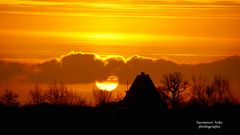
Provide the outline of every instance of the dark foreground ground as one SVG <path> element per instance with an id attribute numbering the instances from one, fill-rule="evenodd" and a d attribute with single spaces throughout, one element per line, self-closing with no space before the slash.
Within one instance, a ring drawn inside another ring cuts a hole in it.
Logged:
<path id="1" fill-rule="evenodd" d="M 133 135 L 136 134 L 147 134 L 145 135 L 153 134 L 160 135 L 171 134 L 188 135 L 186 134 L 195 135 L 227 135 L 240 134 L 240 126 L 239 122 L 240 118 L 240 105 L 224 106 L 220 106 L 206 109 L 187 109 L 175 111 L 163 111 L 155 109 L 138 109 L 106 107 L 102 108 L 81 107 L 75 106 L 63 106 L 41 105 L 39 106 L 17 108 L 12 108 L 0 107 L 0 132 L 6 134 L 18 133 L 19 134 L 65 134 L 69 135 L 74 134 L 97 134 L 110 134 L 114 135 L 117 134 L 122 135 L 129 134 Z M 211 123 L 206 124 L 202 123 L 203 121 Z M 204 128 L 198 129 L 201 124 Z M 214 125 L 216 129 L 212 129 Z M 208 126 L 208 130 L 206 126 Z"/>

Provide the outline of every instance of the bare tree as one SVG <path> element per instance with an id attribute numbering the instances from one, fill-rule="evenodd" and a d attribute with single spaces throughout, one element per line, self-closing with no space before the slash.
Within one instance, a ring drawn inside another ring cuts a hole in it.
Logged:
<path id="1" fill-rule="evenodd" d="M 191 82 L 193 94 L 193 98 L 196 102 L 201 104 L 202 105 L 211 105 L 217 102 L 221 103 L 232 102 L 233 102 L 234 98 L 231 92 L 230 84 L 228 80 L 225 79 L 221 76 L 215 76 L 212 82 L 210 83 L 207 82 L 203 77 L 199 76 L 200 77 L 193 77 L 192 80 L 192 84 Z"/>
<path id="2" fill-rule="evenodd" d="M 55 80 L 53 84 L 50 84 L 49 89 L 45 90 L 45 92 L 41 90 L 43 89 L 36 83 L 34 88 L 32 88 L 29 92 L 30 99 L 30 103 L 37 105 L 38 104 L 45 102 L 50 104 L 67 105 L 85 105 L 85 101 L 82 97 L 81 94 L 75 91 L 70 90 L 63 84 L 58 85 L 56 82 Z"/>
<path id="3" fill-rule="evenodd" d="M 85 105 L 85 101 L 82 97 L 81 94 L 75 91 L 71 90 L 64 86 L 64 84 L 61 84 L 58 91 L 59 95 L 58 93 L 59 97 L 59 104 L 75 105 Z"/>
<path id="4" fill-rule="evenodd" d="M 75 91 L 70 90 L 62 84 L 59 86 L 54 82 L 53 84 L 49 86 L 49 88 L 46 92 L 44 96 L 45 96 L 47 102 L 51 104 L 55 104 L 68 105 L 84 105 L 85 103 L 85 101 L 79 93 Z"/>
<path id="5" fill-rule="evenodd" d="M 93 91 L 93 95 L 95 100 L 95 104 L 98 106 L 99 106 L 109 103 L 111 99 L 112 95 L 112 91 L 101 90 L 99 89 L 94 89 Z"/>
<path id="6" fill-rule="evenodd" d="M 179 72 L 172 72 L 174 73 L 165 74 L 163 77 L 162 86 L 160 86 L 160 92 L 163 98 L 164 98 L 170 102 L 172 108 L 175 109 L 179 107 L 179 104 L 181 100 L 182 93 L 186 90 L 188 83 L 188 82 L 183 79 L 183 75 Z"/>
<path id="7" fill-rule="evenodd" d="M 49 86 L 49 89 L 45 92 L 44 96 L 46 100 L 46 102 L 50 103 L 51 104 L 58 104 L 59 96 L 58 87 L 56 81 L 54 81 L 52 85 L 51 83 Z"/>
<path id="8" fill-rule="evenodd" d="M 207 79 L 200 75 L 198 76 L 193 76 L 191 82 L 191 88 L 192 92 L 193 96 L 192 94 L 192 99 L 196 102 L 201 105 L 206 105 L 208 104 L 209 96 L 207 95 L 211 94 L 208 92 L 210 92 L 209 85 L 207 81 Z"/>
<path id="9" fill-rule="evenodd" d="M 1 103 L 4 105 L 12 107 L 18 107 L 19 105 L 18 99 L 18 95 L 12 91 L 8 89 L 6 89 L 3 94 L 0 98 Z"/>
<path id="10" fill-rule="evenodd" d="M 122 101 L 125 95 L 125 91 L 113 91 L 111 99 L 112 102 L 118 102 Z"/>
<path id="11" fill-rule="evenodd" d="M 42 89 L 37 82 L 34 87 L 35 88 L 30 89 L 29 94 L 30 99 L 30 103 L 35 104 L 36 105 L 44 102 L 45 100 L 44 95 L 42 91 Z"/>
<path id="12" fill-rule="evenodd" d="M 233 95 L 232 95 L 229 81 L 225 79 L 221 76 L 215 76 L 212 84 L 210 88 L 211 88 L 211 94 L 215 100 L 215 102 L 225 103 L 228 102 L 232 102 L 233 98 Z"/>

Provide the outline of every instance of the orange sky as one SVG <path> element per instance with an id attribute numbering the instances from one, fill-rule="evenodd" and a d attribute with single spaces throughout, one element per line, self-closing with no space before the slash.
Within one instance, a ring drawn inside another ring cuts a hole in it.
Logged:
<path id="1" fill-rule="evenodd" d="M 190 0 L 186 1 L 182 0 L 118 0 L 117 2 L 114 0 L 39 0 L 1 0 L 0 3 L 0 59 L 32 61 L 40 61 L 52 58 L 56 58 L 71 51 L 92 52 L 104 56 L 116 54 L 128 57 L 135 54 L 153 58 L 168 58 L 180 62 L 204 62 L 214 60 L 228 56 L 240 54 L 240 0 L 231 1 L 221 0 Z"/>
<path id="2" fill-rule="evenodd" d="M 118 90 L 125 91 L 127 80 L 131 84 L 136 75 L 143 71 L 150 74 L 155 84 L 159 84 L 162 74 L 178 70 L 188 77 L 200 73 L 210 79 L 216 74 L 220 74 L 230 79 L 233 89 L 234 94 L 240 98 L 239 86 L 240 74 L 239 70 L 240 64 L 240 57 L 227 57 L 240 54 L 240 0 L 234 0 L 230 1 L 224 0 L 0 0 L 0 89 L 6 85 L 26 97 L 28 90 L 37 82 L 44 84 L 50 84 L 55 78 L 59 82 L 66 83 L 71 89 L 90 92 L 95 87 L 94 82 L 99 79 L 107 79 L 108 76 L 115 75 L 119 78 L 119 83 Z M 179 65 L 173 62 L 161 60 L 159 58 L 164 58 L 172 60 L 179 63 L 193 63 L 208 62 L 226 58 L 227 59 L 214 63 L 194 65 Z M 21 61 L 19 63 L 9 63 L 1 60 Z M 39 64 L 30 64 L 20 63 L 23 62 L 43 62 Z M 118 56 L 111 60 L 112 55 Z"/>

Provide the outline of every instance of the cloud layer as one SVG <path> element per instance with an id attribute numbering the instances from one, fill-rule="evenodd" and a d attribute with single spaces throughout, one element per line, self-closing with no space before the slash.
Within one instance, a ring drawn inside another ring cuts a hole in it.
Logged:
<path id="1" fill-rule="evenodd" d="M 5 61 L 1 60 L 0 63 L 0 82 L 1 86 L 7 85 L 11 88 L 13 85 L 18 88 L 16 85 L 32 84 L 37 82 L 43 84 L 50 84 L 54 81 L 59 83 L 70 84 L 84 84 L 95 83 L 96 80 L 106 80 L 110 76 L 117 76 L 120 84 L 132 83 L 138 73 L 139 75 L 141 71 L 149 74 L 153 80 L 156 85 L 158 85 L 162 79 L 162 75 L 170 72 L 179 71 L 183 73 L 186 78 L 190 79 L 192 75 L 201 75 L 205 77 L 210 80 L 216 75 L 221 75 L 225 78 L 229 79 L 234 93 L 238 97 L 240 97 L 240 84 L 239 86 L 240 78 L 240 56 L 232 56 L 225 59 L 209 63 L 197 64 L 179 64 L 172 61 L 167 60 L 163 59 L 154 59 L 138 56 L 137 55 L 127 58 L 120 56 L 112 56 L 103 58 L 96 54 L 92 53 L 84 53 L 80 52 L 76 53 L 73 52 L 56 59 L 52 59 L 41 63 L 35 64 Z"/>
<path id="2" fill-rule="evenodd" d="M 42 63 L 34 64 L 15 62 L 0 61 L 0 82 L 9 82 L 16 78 L 20 78 L 26 82 L 30 82 L 51 83 L 55 79 L 62 82 L 67 83 L 91 83 L 97 81 L 95 80 L 104 79 L 111 75 L 115 75 L 119 77 L 120 83 L 126 83 L 127 80 L 133 80 L 136 75 L 143 71 L 149 73 L 155 81 L 160 81 L 161 76 L 166 73 L 170 72 L 177 71 L 183 72 L 186 76 L 201 74 L 207 77 L 210 77 L 218 74 L 222 75 L 231 79 L 240 79 L 240 56 L 235 56 L 229 57 L 223 60 L 212 62 L 213 63 L 197 64 L 193 65 L 189 64 L 180 64 L 170 61 L 162 59 L 153 59 L 139 56 L 135 55 L 126 59 L 121 56 L 112 56 L 104 58 L 96 54 L 92 53 L 73 52 L 67 55 L 65 55 L 57 59 L 53 59 L 46 61 Z"/>

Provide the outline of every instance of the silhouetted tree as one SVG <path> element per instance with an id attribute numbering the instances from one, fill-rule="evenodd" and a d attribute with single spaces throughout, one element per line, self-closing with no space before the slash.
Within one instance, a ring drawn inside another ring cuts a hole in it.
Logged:
<path id="1" fill-rule="evenodd" d="M 46 102 L 50 103 L 51 104 L 58 104 L 59 97 L 59 93 L 57 84 L 55 80 L 54 80 L 53 84 L 51 84 L 49 85 L 49 89 L 45 92 L 44 97 L 45 95 Z"/>
<path id="2" fill-rule="evenodd" d="M 61 102 L 69 105 L 86 105 L 86 102 L 81 95 L 81 94 L 75 91 L 70 90 L 65 87 L 62 85 L 60 88 L 60 93 L 62 93 L 61 96 L 62 96 L 61 98 Z"/>
<path id="3" fill-rule="evenodd" d="M 49 85 L 49 89 L 43 91 L 40 86 L 36 83 L 34 88 L 33 88 L 29 91 L 30 101 L 31 104 L 35 104 L 36 105 L 45 102 L 50 104 L 67 105 L 85 105 L 85 101 L 79 93 L 75 91 L 69 90 L 66 86 L 65 88 L 64 84 L 58 85 L 55 80 L 54 83 Z"/>
<path id="4" fill-rule="evenodd" d="M 213 102 L 218 102 L 223 103 L 232 102 L 233 100 L 233 95 L 232 95 L 229 81 L 225 79 L 221 76 L 215 76 L 213 81 L 211 85 L 208 89 L 208 95 L 209 97 L 212 96 Z"/>
<path id="5" fill-rule="evenodd" d="M 44 95 L 46 100 L 46 102 L 47 102 L 51 104 L 55 104 L 70 105 L 83 105 L 85 104 L 85 100 L 83 99 L 79 93 L 75 92 L 70 90 L 62 84 L 59 86 L 58 86 L 55 81 L 51 86 L 50 84 L 49 91 L 48 89 Z"/>
<path id="6" fill-rule="evenodd" d="M 111 99 L 112 95 L 112 91 L 101 90 L 99 89 L 94 89 L 93 91 L 93 95 L 95 100 L 95 104 L 98 106 L 99 106 L 109 103 Z"/>
<path id="7" fill-rule="evenodd" d="M 8 89 L 6 89 L 3 94 L 0 98 L 1 103 L 4 105 L 12 107 L 18 107 L 19 105 L 18 99 L 18 95 L 12 91 Z"/>
<path id="8" fill-rule="evenodd" d="M 163 98 L 164 98 L 168 101 L 170 101 L 171 106 L 174 110 L 175 109 L 179 107 L 180 100 L 181 102 L 181 97 L 182 93 L 186 90 L 188 83 L 187 81 L 183 79 L 183 75 L 179 72 L 175 72 L 171 73 L 163 75 L 163 77 L 162 86 L 159 87 L 160 91 L 161 94 Z"/>
<path id="9" fill-rule="evenodd" d="M 35 104 L 39 104 L 44 102 L 45 100 L 44 95 L 41 88 L 38 83 L 36 83 L 34 88 L 33 88 L 29 91 L 30 103 Z"/>
<path id="10" fill-rule="evenodd" d="M 191 101 L 196 103 L 200 105 L 206 105 L 208 104 L 209 96 L 210 93 L 208 93 L 210 89 L 209 90 L 209 85 L 207 81 L 203 76 L 199 75 L 200 76 L 193 76 L 191 82 L 191 88 L 192 92 L 193 96 L 192 94 L 192 99 Z"/>
<path id="11" fill-rule="evenodd" d="M 215 76 L 212 82 L 210 83 L 207 82 L 203 77 L 199 76 L 200 77 L 193 77 L 192 80 L 191 87 L 192 85 L 193 98 L 192 102 L 194 102 L 201 105 L 211 105 L 215 103 L 222 103 L 233 102 L 234 98 L 231 92 L 229 81 L 225 79 L 221 76 Z"/>
<path id="12" fill-rule="evenodd" d="M 116 102 L 122 101 L 124 97 L 125 93 L 126 92 L 118 91 L 113 91 L 113 94 L 111 98 L 111 101 Z"/>

